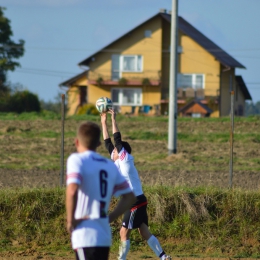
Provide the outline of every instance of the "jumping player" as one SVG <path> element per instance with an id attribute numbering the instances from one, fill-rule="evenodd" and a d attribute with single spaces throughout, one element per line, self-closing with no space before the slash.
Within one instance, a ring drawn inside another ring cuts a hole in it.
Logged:
<path id="1" fill-rule="evenodd" d="M 108 159 L 100 155 L 96 152 L 96 148 L 100 145 L 101 128 L 96 124 L 91 122 L 87 122 L 80 125 L 78 129 L 75 141 L 77 152 L 70 155 L 67 161 L 66 213 L 67 217 L 67 230 L 71 235 L 72 246 L 75 251 L 77 260 L 81 260 L 85 259 L 90 260 L 108 260 L 109 256 L 109 251 L 111 244 L 111 232 L 109 223 L 113 221 L 125 212 L 135 201 L 135 197 L 124 177 L 120 173 L 114 164 Z M 121 197 L 116 207 L 108 216 L 107 213 L 112 195 Z"/>
<path id="2" fill-rule="evenodd" d="M 148 228 L 147 201 L 142 189 L 142 185 L 139 176 L 138 172 L 134 164 L 134 158 L 131 154 L 131 147 L 128 142 L 121 141 L 121 134 L 117 125 L 116 120 L 116 115 L 115 111 L 111 110 L 107 113 L 111 113 L 112 126 L 112 130 L 114 139 L 115 147 L 113 144 L 109 135 L 107 127 L 107 114 L 102 112 L 101 117 L 101 121 L 103 136 L 106 148 L 115 164 L 125 178 L 126 178 L 136 197 L 136 202 L 125 212 L 122 223 L 122 226 L 120 230 L 120 236 L 121 242 L 119 250 L 119 255 L 118 260 L 125 260 L 130 248 L 130 238 L 131 230 L 137 228 L 140 234 L 147 242 L 150 247 L 158 257 L 162 260 L 171 260 L 172 258 L 165 254 L 157 238 L 153 235 L 151 233 Z"/>

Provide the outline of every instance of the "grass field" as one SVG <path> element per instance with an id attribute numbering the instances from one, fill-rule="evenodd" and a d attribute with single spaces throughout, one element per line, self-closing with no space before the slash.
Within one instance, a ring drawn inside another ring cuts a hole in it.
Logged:
<path id="1" fill-rule="evenodd" d="M 131 144 L 137 167 L 150 203 L 149 210 L 151 230 L 157 235 L 167 251 L 175 255 L 186 257 L 260 257 L 260 195 L 259 191 L 260 153 L 260 121 L 260 117 L 235 118 L 234 129 L 234 144 L 232 189 L 230 189 L 229 161 L 230 155 L 230 118 L 212 119 L 196 119 L 178 118 L 177 153 L 168 155 L 167 141 L 168 117 L 131 117 L 118 115 L 118 121 L 123 138 Z M 1 151 L 0 172 L 0 186 L 2 190 L 0 205 L 1 222 L 6 224 L 0 227 L 0 259 L 7 257 L 15 259 L 26 257 L 40 257 L 44 259 L 64 259 L 71 256 L 69 240 L 64 229 L 64 187 L 59 188 L 61 181 L 60 175 L 61 161 L 61 122 L 59 116 L 50 113 L 40 114 L 0 114 L 0 147 Z M 83 120 L 90 120 L 99 123 L 99 116 L 79 116 L 65 119 L 64 156 L 64 168 L 69 154 L 75 151 L 74 142 L 76 128 Z M 133 234 L 132 259 L 155 258 L 137 234 Z M 114 259 L 117 245 L 119 221 L 113 228 L 114 242 L 112 252 Z M 98 152 L 108 157 L 103 145 L 98 148 Z M 139 252 L 144 246 L 145 252 Z M 59 237 L 54 240 L 55 234 Z"/>
<path id="2" fill-rule="evenodd" d="M 162 184 L 174 186 L 187 186 L 191 187 L 212 185 L 215 187 L 228 188 L 230 183 L 229 169 L 230 153 L 230 118 L 212 119 L 195 119 L 179 118 L 177 125 L 177 154 L 168 155 L 168 145 L 167 141 L 168 121 L 167 117 L 134 117 L 118 116 L 119 126 L 124 139 L 130 142 L 133 151 L 133 155 L 143 183 L 147 185 Z M 60 184 L 61 127 L 61 123 L 58 117 L 51 114 L 40 117 L 36 114 L 8 115 L 0 115 L 0 148 L 3 152 L 0 164 L 0 186 L 5 187 L 19 187 L 23 186 L 36 187 L 55 187 Z M 234 123 L 233 174 L 232 187 L 253 190 L 259 189 L 260 154 L 259 143 L 260 145 L 259 116 L 249 118 L 236 118 Z M 84 120 L 91 120 L 99 123 L 99 116 L 86 117 L 68 118 L 65 123 L 64 164 L 68 155 L 75 151 L 74 144 L 75 131 L 78 124 Z M 108 157 L 103 144 L 97 151 Z M 8 178 L 12 172 L 13 179 Z"/>

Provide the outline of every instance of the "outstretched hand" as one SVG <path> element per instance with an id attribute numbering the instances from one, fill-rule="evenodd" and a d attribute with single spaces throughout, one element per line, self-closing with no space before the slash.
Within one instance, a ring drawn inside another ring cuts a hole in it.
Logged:
<path id="1" fill-rule="evenodd" d="M 101 119 L 101 123 L 104 124 L 106 123 L 107 118 L 107 114 L 105 113 L 101 113 L 100 115 Z"/>
<path id="2" fill-rule="evenodd" d="M 111 120 L 115 121 L 116 119 L 116 112 L 114 110 L 110 109 L 109 109 L 108 113 L 112 114 L 111 115 Z"/>

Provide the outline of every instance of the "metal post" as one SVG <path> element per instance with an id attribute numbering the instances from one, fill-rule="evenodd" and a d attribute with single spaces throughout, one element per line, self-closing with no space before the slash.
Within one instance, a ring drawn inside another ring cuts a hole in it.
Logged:
<path id="1" fill-rule="evenodd" d="M 172 0 L 171 26 L 171 41 L 170 64 L 170 68 L 169 91 L 169 113 L 168 117 L 169 122 L 168 129 L 168 153 L 169 155 L 173 153 L 176 154 L 177 152 L 177 61 L 178 31 L 178 0 Z"/>
<path id="2" fill-rule="evenodd" d="M 234 91 L 232 87 L 232 75 L 230 75 L 230 87 L 231 101 L 230 118 L 231 122 L 230 127 L 230 156 L 229 173 L 229 187 L 232 188 L 233 172 L 233 144 L 234 126 Z"/>
<path id="3" fill-rule="evenodd" d="M 64 110 L 65 104 L 64 106 L 65 100 L 65 95 L 63 94 L 60 96 L 62 97 L 61 108 L 61 149 L 60 154 L 61 152 L 60 163 L 60 171 L 61 169 L 60 176 L 60 184 L 61 188 L 63 186 L 64 178 Z"/>

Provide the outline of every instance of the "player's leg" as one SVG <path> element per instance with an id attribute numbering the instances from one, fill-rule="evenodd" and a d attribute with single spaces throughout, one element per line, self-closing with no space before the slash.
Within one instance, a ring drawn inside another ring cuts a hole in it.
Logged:
<path id="1" fill-rule="evenodd" d="M 120 242 L 119 251 L 118 260 L 126 260 L 126 257 L 130 249 L 130 236 L 133 224 L 134 216 L 131 210 L 127 210 L 124 214 L 122 224 L 122 226 L 120 230 Z"/>
<path id="2" fill-rule="evenodd" d="M 144 214 L 146 214 L 147 216 L 146 210 L 146 206 L 145 202 L 147 202 L 146 197 L 143 195 L 137 197 L 137 201 L 133 207 L 125 213 L 123 218 L 122 227 L 120 230 L 120 234 L 121 242 L 119 253 L 119 260 L 125 260 L 128 252 L 130 248 L 130 234 L 132 229 L 135 229 L 140 227 L 144 220 Z"/>
<path id="3" fill-rule="evenodd" d="M 130 249 L 130 239 L 131 229 L 128 229 L 123 226 L 122 226 L 120 230 L 120 240 L 119 253 L 118 260 L 126 260 L 126 257 Z"/>
<path id="4" fill-rule="evenodd" d="M 153 250 L 157 257 L 158 257 L 162 260 L 171 260 L 171 257 L 166 255 L 159 242 L 157 238 L 149 231 L 148 224 L 148 217 L 146 207 L 143 207 L 143 211 L 142 213 L 144 217 L 143 220 L 143 222 L 138 229 L 138 230 L 140 234 L 147 242 L 150 248 Z"/>
<path id="5" fill-rule="evenodd" d="M 76 250 L 75 249 L 76 256 L 76 260 L 108 260 L 109 258 L 109 247 L 87 247 L 85 248 L 80 248 Z"/>
<path id="6" fill-rule="evenodd" d="M 153 235 L 151 233 L 149 230 L 148 226 L 144 223 L 143 223 L 138 230 L 141 235 L 147 242 L 149 246 L 153 251 L 156 255 L 158 257 L 161 259 L 165 259 L 163 258 L 162 258 L 165 254 L 165 253 L 162 248 L 157 238 Z"/>

